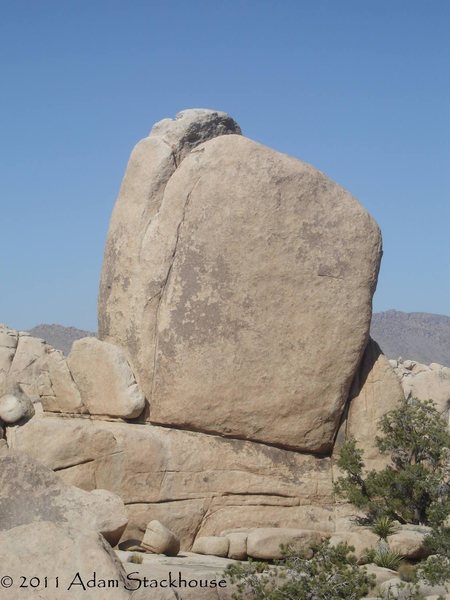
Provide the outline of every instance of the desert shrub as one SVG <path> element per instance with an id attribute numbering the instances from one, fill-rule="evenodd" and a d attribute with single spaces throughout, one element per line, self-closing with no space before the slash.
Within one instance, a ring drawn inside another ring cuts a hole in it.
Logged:
<path id="1" fill-rule="evenodd" d="M 450 560 L 449 555 L 431 555 L 417 567 L 417 576 L 430 585 L 444 585 L 449 592 L 450 590 Z"/>
<path id="2" fill-rule="evenodd" d="M 371 527 L 372 532 L 379 536 L 379 538 L 386 541 L 388 536 L 394 534 L 398 529 L 397 525 L 389 516 L 383 515 L 376 518 L 375 519 Z"/>
<path id="3" fill-rule="evenodd" d="M 421 593 L 419 585 L 414 583 L 405 582 L 401 582 L 399 586 L 395 585 L 394 586 L 390 586 L 381 593 L 376 597 L 385 600 L 398 600 L 399 596 L 403 600 L 427 600 L 423 593 Z M 445 598 L 439 596 L 437 600 L 445 600 Z"/>
<path id="4" fill-rule="evenodd" d="M 450 512 L 450 435 L 445 424 L 433 402 L 408 399 L 402 402 L 399 408 L 389 412 L 380 419 L 380 428 L 381 434 L 377 439 L 377 445 L 381 452 L 390 453 L 392 463 L 379 472 L 371 471 L 365 474 L 362 450 L 358 449 L 354 440 L 350 439 L 343 446 L 338 457 L 338 465 L 345 474 L 334 483 L 336 493 L 367 513 L 368 518 L 373 522 L 381 517 L 386 516 L 404 523 L 423 523 L 437 526 L 443 523 Z"/>
<path id="5" fill-rule="evenodd" d="M 351 553 L 354 549 L 343 542 L 333 547 L 328 542 L 324 542 L 314 548 L 314 557 L 308 560 L 293 548 L 284 549 L 284 558 L 274 564 L 253 561 L 229 565 L 224 574 L 236 587 L 237 591 L 233 593 L 233 600 L 350 600 L 357 600 L 367 594 L 375 578 L 358 567 L 355 557 Z"/>
<path id="6" fill-rule="evenodd" d="M 450 557 L 450 528 L 443 525 L 438 525 L 433 528 L 430 534 L 426 536 L 424 542 L 429 551 L 433 554 L 440 554 L 444 556 Z"/>

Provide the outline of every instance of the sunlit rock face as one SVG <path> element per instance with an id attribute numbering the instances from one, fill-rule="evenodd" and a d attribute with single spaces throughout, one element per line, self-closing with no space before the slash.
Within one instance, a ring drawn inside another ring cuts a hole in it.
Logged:
<path id="1" fill-rule="evenodd" d="M 175 120 L 163 120 L 133 151 L 111 221 L 104 259 L 99 302 L 99 337 L 124 348 L 148 403 L 147 418 L 153 423 L 254 441 L 317 454 L 330 453 L 354 376 L 366 344 L 381 253 L 381 238 L 377 224 L 350 194 L 309 165 L 241 136 L 239 126 L 225 113 L 193 109 L 179 114 Z"/>

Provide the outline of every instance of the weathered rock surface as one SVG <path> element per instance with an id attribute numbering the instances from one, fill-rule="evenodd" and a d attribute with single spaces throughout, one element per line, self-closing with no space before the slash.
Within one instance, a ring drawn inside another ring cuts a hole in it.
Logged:
<path id="1" fill-rule="evenodd" d="M 105 255 L 99 303 L 100 337 L 124 347 L 150 406 L 151 422 L 258 441 L 318 453 L 330 451 L 353 377 L 366 343 L 381 250 L 379 229 L 367 213 L 348 193 L 308 165 L 235 134 L 239 128 L 225 114 L 215 118 L 225 126 L 203 129 L 204 119 L 212 119 L 211 113 L 194 114 L 189 111 L 177 121 L 165 121 L 163 128 L 138 144 L 131 158 L 112 220 Z M 196 124 L 193 144 L 181 131 L 184 120 Z"/>
<path id="2" fill-rule="evenodd" d="M 6 394 L 6 383 L 8 374 L 17 348 L 18 340 L 18 334 L 16 331 L 9 328 L 5 324 L 0 324 L 0 395 Z"/>
<path id="3" fill-rule="evenodd" d="M 54 523 L 66 523 L 78 528 L 100 532 L 112 545 L 117 544 L 127 524 L 127 518 L 123 502 L 118 496 L 105 490 L 85 491 L 65 484 L 54 472 L 26 456 L 10 452 L 0 454 L 0 531 L 11 529 L 38 521 L 50 521 Z"/>
<path id="4" fill-rule="evenodd" d="M 364 461 L 367 469 L 380 469 L 390 462 L 389 457 L 380 453 L 376 446 L 375 438 L 379 431 L 379 420 L 386 413 L 398 407 L 403 397 L 403 392 L 397 376 L 389 362 L 375 341 L 369 339 L 364 355 L 351 388 L 347 413 L 341 425 L 334 448 L 335 455 L 346 439 L 354 438 L 364 453 Z"/>
<path id="5" fill-rule="evenodd" d="M 172 578 L 177 584 L 181 581 L 181 585 L 171 590 L 161 588 L 157 589 L 143 588 L 133 592 L 132 599 L 137 600 L 187 600 L 231 600 L 232 594 L 235 589 L 230 583 L 223 578 L 223 573 L 226 567 L 235 561 L 214 556 L 201 555 L 185 552 L 176 557 L 168 557 L 160 555 L 148 554 L 142 554 L 143 564 L 136 564 L 128 562 L 131 552 L 116 551 L 125 569 L 133 578 L 143 580 L 145 576 L 148 581 L 156 580 L 160 582 Z M 137 588 L 138 583 L 129 583 Z"/>
<path id="6" fill-rule="evenodd" d="M 127 505 L 129 525 L 123 539 L 142 539 L 148 523 L 156 518 L 180 537 L 182 549 L 190 549 L 197 531 L 198 536 L 216 535 L 223 530 L 242 527 L 281 526 L 334 531 L 334 521 L 331 461 L 255 443 L 153 426 L 44 415 L 35 417 L 23 426 L 9 429 L 9 443 L 15 449 L 33 456 L 49 467 L 58 470 L 58 475 L 68 483 L 90 490 L 97 487 L 107 489 L 119 495 Z"/>
<path id="7" fill-rule="evenodd" d="M 38 390 L 41 402 L 44 410 L 49 412 L 74 413 L 84 413 L 88 412 L 83 403 L 80 392 L 69 369 L 65 356 L 59 350 L 50 350 L 46 355 L 42 363 L 42 370 L 38 379 Z"/>
<path id="8" fill-rule="evenodd" d="M 0 395 L 7 393 L 14 393 L 18 390 L 26 394 L 31 401 L 35 402 L 41 400 L 44 410 L 59 412 L 76 413 L 87 412 L 82 403 L 80 395 L 68 368 L 65 358 L 61 352 L 57 351 L 47 344 L 44 340 L 30 336 L 28 332 L 18 332 L 0 324 Z"/>
<path id="9" fill-rule="evenodd" d="M 228 555 L 230 541 L 227 537 L 219 536 L 201 536 L 197 537 L 193 545 L 192 551 L 199 554 L 212 555 L 220 557 L 227 557 Z"/>
<path id="10" fill-rule="evenodd" d="M 302 552 L 306 558 L 314 556 L 311 547 L 325 538 L 325 534 L 317 531 L 289 528 L 258 528 L 248 533 L 247 544 L 247 555 L 253 558 L 265 560 L 278 559 L 282 559 L 281 545 L 294 547 Z"/>
<path id="11" fill-rule="evenodd" d="M 237 560 L 245 560 L 247 557 L 247 544 L 248 532 L 232 532 L 232 533 L 225 534 L 229 541 L 228 556 L 229 558 Z"/>
<path id="12" fill-rule="evenodd" d="M 167 273 L 178 223 L 174 222 L 175 230 L 161 231 L 162 236 L 167 235 L 166 244 L 163 237 L 161 247 L 155 249 L 152 238 L 159 228 L 155 217 L 160 209 L 167 183 L 186 153 L 205 141 L 220 135 L 240 134 L 240 127 L 225 113 L 206 110 L 188 110 L 178 114 L 175 120 L 165 119 L 154 126 L 150 136 L 140 141 L 132 152 L 117 202 L 112 215 L 105 251 L 101 280 L 99 300 L 99 334 L 101 338 L 116 342 L 126 349 L 144 393 L 148 395 L 148 386 L 142 386 L 142 377 L 149 383 L 149 366 L 153 363 L 155 350 L 154 345 L 156 310 Z"/>
<path id="13" fill-rule="evenodd" d="M 153 553 L 164 554 L 170 556 L 176 556 L 180 549 L 180 540 L 174 533 L 157 520 L 153 520 L 148 524 L 141 544 L 145 549 Z"/>
<path id="14" fill-rule="evenodd" d="M 402 527 L 402 529 L 394 534 L 388 537 L 388 541 L 390 548 L 402 556 L 406 558 L 414 560 L 423 558 L 429 555 L 430 553 L 429 549 L 425 546 L 424 541 L 425 537 L 430 533 L 431 529 L 426 527 L 413 529 L 406 527 Z"/>
<path id="15" fill-rule="evenodd" d="M 104 415 L 132 420 L 141 414 L 145 406 L 145 399 L 137 384 L 136 380 L 124 353 L 119 347 L 100 341 L 93 337 L 83 338 L 75 343 L 69 359 L 42 340 L 31 336 L 25 332 L 18 332 L 0 325 L 0 397 L 10 393 L 19 397 L 24 394 L 34 403 L 40 402 L 44 411 L 58 413 Z M 18 405 L 16 401 L 14 412 L 17 412 Z M 30 416 L 32 411 L 28 410 L 26 416 Z"/>
<path id="16" fill-rule="evenodd" d="M 360 568 L 364 568 L 366 572 L 370 575 L 375 575 L 375 587 L 380 585 L 386 581 L 397 577 L 397 572 L 393 570 L 381 567 L 375 564 L 371 563 Z"/>
<path id="17" fill-rule="evenodd" d="M 107 415 L 125 418 L 135 418 L 141 414 L 145 405 L 145 399 L 136 382 L 134 375 L 122 350 L 116 346 L 99 340 L 93 337 L 88 337 L 74 342 L 72 349 L 67 360 L 68 367 L 79 390 L 82 401 L 91 415 Z"/>
<path id="18" fill-rule="evenodd" d="M 32 401 L 39 400 L 38 383 L 38 379 L 42 369 L 42 362 L 50 347 L 42 340 L 31 336 L 25 332 L 17 332 L 17 346 L 6 379 L 5 385 L 7 391 L 13 386 L 18 386 Z"/>
<path id="19" fill-rule="evenodd" d="M 2 572 L 12 578 L 14 584 L 9 588 L 2 586 L 1 597 L 7 600 L 29 599 L 38 600 L 60 600 L 67 598 L 78 600 L 130 600 L 131 592 L 125 590 L 126 576 L 121 564 L 107 543 L 100 534 L 92 531 L 84 530 L 75 524 L 42 520 L 37 522 L 32 522 L 4 531 L 0 531 L 0 561 Z M 117 581 L 117 587 L 104 589 L 100 586 L 83 588 L 79 583 L 93 579 L 94 571 L 97 575 L 97 579 Z M 40 582 L 36 588 L 31 586 L 38 582 L 33 578 L 37 578 Z M 25 581 L 26 586 L 19 589 L 19 585 Z M 47 588 L 43 579 L 47 578 Z"/>
<path id="20" fill-rule="evenodd" d="M 341 531 L 336 533 L 330 537 L 330 545 L 336 545 L 342 542 L 346 542 L 349 545 L 354 547 L 354 551 L 353 553 L 360 564 L 364 562 L 367 551 L 368 550 L 376 547 L 379 541 L 378 536 L 366 528 L 359 527 L 356 531 Z"/>
<path id="21" fill-rule="evenodd" d="M 406 398 L 407 397 L 413 397 L 422 400 L 433 400 L 439 410 L 450 426 L 450 368 L 434 363 L 427 365 L 421 364 L 415 361 L 407 360 L 391 360 L 390 362 L 400 380 Z"/>

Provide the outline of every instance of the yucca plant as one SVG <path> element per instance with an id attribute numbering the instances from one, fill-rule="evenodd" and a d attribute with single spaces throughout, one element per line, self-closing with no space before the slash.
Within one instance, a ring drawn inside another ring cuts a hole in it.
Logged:
<path id="1" fill-rule="evenodd" d="M 380 543 L 374 550 L 371 557 L 373 562 L 378 566 L 396 571 L 399 567 L 402 558 L 400 554 L 395 551 L 391 549 L 387 543 Z"/>
<path id="2" fill-rule="evenodd" d="M 384 515 L 375 519 L 374 523 L 371 527 L 371 531 L 377 535 L 378 535 L 381 540 L 387 540 L 387 536 L 394 534 L 398 530 L 398 526 L 396 524 L 389 516 Z"/>

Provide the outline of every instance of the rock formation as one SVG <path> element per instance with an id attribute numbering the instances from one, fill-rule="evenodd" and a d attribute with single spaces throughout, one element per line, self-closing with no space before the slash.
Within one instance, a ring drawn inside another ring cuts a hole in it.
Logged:
<path id="1" fill-rule="evenodd" d="M 236 440 L 142 424 L 132 424 L 80 418 L 64 418 L 44 414 L 19 427 L 9 428 L 8 437 L 12 449 L 37 456 L 48 467 L 54 469 L 65 482 L 89 490 L 99 487 L 110 490 L 120 496 L 128 507 L 129 525 L 123 539 L 142 540 L 147 524 L 154 519 L 161 521 L 181 538 L 182 549 L 190 549 L 196 535 L 214 535 L 224 530 L 239 527 L 278 526 L 333 530 L 334 524 L 331 460 L 275 448 L 252 442 Z M 40 439 L 47 439 L 46 445 L 39 446 Z"/>
<path id="2" fill-rule="evenodd" d="M 276 558 L 280 541 L 295 541 L 305 546 L 330 535 L 336 540 L 359 536 L 351 529 L 348 507 L 337 505 L 333 494 L 334 456 L 341 443 L 351 435 L 363 447 L 369 467 L 379 468 L 385 461 L 373 444 L 379 417 L 396 406 L 404 394 L 393 369 L 375 342 L 368 338 L 372 301 L 381 255 L 381 237 L 376 223 L 353 197 L 314 168 L 242 137 L 239 126 L 225 113 L 199 110 L 181 112 L 175 120 L 163 120 L 134 149 L 113 214 L 106 246 L 99 301 L 99 338 L 77 340 L 67 358 L 45 341 L 0 326 L 0 428 L 4 484 L 0 498 L 8 516 L 0 526 L 6 543 L 14 531 L 19 538 L 41 531 L 38 521 L 51 522 L 50 533 L 70 547 L 77 539 L 72 530 L 74 514 L 83 525 L 83 543 L 95 557 L 101 543 L 100 531 L 111 543 L 172 554 L 192 549 L 233 559 Z M 393 364 L 405 387 L 411 376 L 431 377 L 439 369 Z M 26 485 L 34 491 L 18 512 L 14 499 L 25 496 Z M 116 572 L 110 556 L 101 555 L 100 563 Z M 370 547 L 373 540 L 367 531 L 359 549 Z"/>
<path id="3" fill-rule="evenodd" d="M 87 337 L 74 342 L 72 350 L 68 358 L 68 367 L 76 385 L 80 391 L 81 401 L 91 415 L 107 415 L 121 417 L 128 419 L 138 417 L 144 409 L 145 399 L 137 384 L 132 371 L 122 350 L 116 346 L 100 341 L 93 337 Z"/>
<path id="4" fill-rule="evenodd" d="M 450 423 L 450 368 L 436 363 L 425 365 L 412 360 L 407 360 L 400 359 L 389 361 L 399 379 L 406 397 L 413 397 L 422 400 L 433 400 L 444 418 Z"/>
<path id="5" fill-rule="evenodd" d="M 238 135 L 239 129 L 226 114 L 207 111 L 187 111 L 156 125 L 150 136 L 138 144 L 130 160 L 109 231 L 100 290 L 99 337 L 125 349 L 150 407 L 150 422 L 244 439 L 320 454 L 330 451 L 347 398 L 350 385 L 367 341 L 374 292 L 381 253 L 380 230 L 362 206 L 344 190 L 310 166 Z"/>
<path id="6" fill-rule="evenodd" d="M 335 453 L 339 449 L 344 441 L 349 438 L 354 438 L 359 446 L 364 452 L 365 465 L 369 469 L 383 468 L 389 461 L 387 456 L 381 454 L 377 448 L 375 439 L 378 432 L 378 422 L 383 415 L 396 408 L 404 397 L 403 391 L 399 381 L 390 364 L 378 345 L 374 340 L 369 339 L 362 361 L 353 381 L 346 412 L 341 425 L 334 448 Z"/>
<path id="7" fill-rule="evenodd" d="M 60 600 L 65 597 L 75 600 L 129 600 L 133 597 L 131 592 L 125 589 L 126 579 L 125 571 L 109 545 L 100 534 L 90 530 L 81 529 L 77 526 L 41 520 L 0 532 L 0 561 L 3 572 L 12 584 L 9 588 L 3 583 L 1 594 L 3 600 Z M 93 586 L 83 588 L 79 582 L 93 581 L 94 572 L 98 573 L 104 581 L 118 581 L 117 589 L 110 589 Z"/>
<path id="8" fill-rule="evenodd" d="M 123 501 L 113 493 L 100 489 L 89 492 L 67 485 L 51 470 L 32 460 L 30 456 L 19 455 L 12 453 L 4 453 L 0 458 L 0 530 L 8 530 L 37 521 L 50 521 L 54 523 L 67 523 L 83 529 L 96 531 L 104 536 L 113 546 L 117 544 L 128 522 Z"/>

